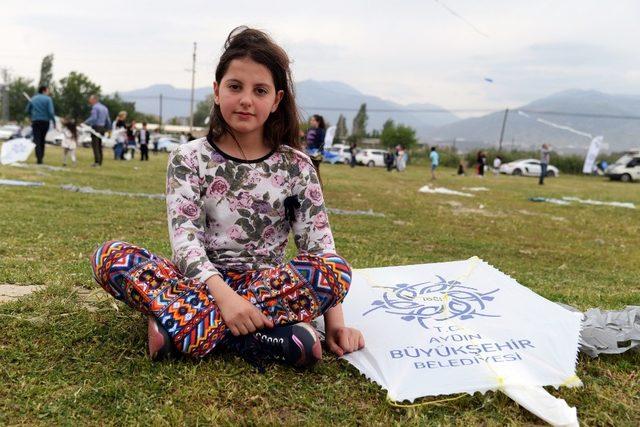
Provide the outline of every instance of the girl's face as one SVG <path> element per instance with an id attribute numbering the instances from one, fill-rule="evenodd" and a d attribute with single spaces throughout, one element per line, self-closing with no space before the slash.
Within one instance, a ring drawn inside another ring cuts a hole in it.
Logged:
<path id="1" fill-rule="evenodd" d="M 233 59 L 220 83 L 214 81 L 214 102 L 220 106 L 222 115 L 226 123 L 238 134 L 246 135 L 258 132 L 262 133 L 263 126 L 270 114 L 276 111 L 284 93 L 282 90 L 276 91 L 271 73 L 267 67 L 248 58 Z"/>
<path id="2" fill-rule="evenodd" d="M 309 122 L 311 127 L 317 128 L 318 126 L 318 121 L 313 117 L 312 116 Z"/>

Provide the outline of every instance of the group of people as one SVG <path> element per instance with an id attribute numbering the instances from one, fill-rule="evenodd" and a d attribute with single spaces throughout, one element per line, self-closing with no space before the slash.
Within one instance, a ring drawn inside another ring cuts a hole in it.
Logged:
<path id="1" fill-rule="evenodd" d="M 116 141 L 113 148 L 114 152 L 114 160 L 130 160 L 134 158 L 136 149 L 140 149 L 140 161 L 149 161 L 148 153 L 149 151 L 150 133 L 147 128 L 147 123 L 143 121 L 141 129 L 136 129 L 136 122 L 132 119 L 130 123 L 126 123 L 127 115 L 127 111 L 121 111 L 118 115 L 113 123 L 111 136 Z"/>
<path id="2" fill-rule="evenodd" d="M 103 137 L 108 131 L 112 132 L 112 136 L 116 141 L 114 148 L 114 159 L 119 160 L 133 158 L 136 149 L 140 149 L 140 161 L 149 160 L 148 153 L 151 140 L 150 133 L 147 129 L 147 124 L 143 122 L 141 129 L 137 130 L 135 121 L 126 122 L 127 115 L 126 111 L 121 111 L 112 124 L 108 108 L 101 103 L 97 95 L 91 95 L 87 101 L 91 106 L 90 116 L 82 123 L 90 127 L 91 142 L 94 158 L 93 166 L 101 166 L 103 162 Z M 41 86 L 38 90 L 38 94 L 31 98 L 27 105 L 26 110 L 31 120 L 33 137 L 37 164 L 42 164 L 44 159 L 46 135 L 52 123 L 56 126 L 54 105 L 47 86 Z M 61 120 L 63 137 L 61 144 L 63 151 L 63 166 L 67 166 L 67 158 L 70 157 L 74 165 L 77 161 L 76 150 L 78 146 L 79 126 L 74 119 L 65 118 Z"/>
<path id="3" fill-rule="evenodd" d="M 395 167 L 398 172 L 405 171 L 408 160 L 408 154 L 406 150 L 403 146 L 399 144 L 394 148 L 389 148 L 384 157 L 384 162 L 388 171 L 391 172 Z"/>

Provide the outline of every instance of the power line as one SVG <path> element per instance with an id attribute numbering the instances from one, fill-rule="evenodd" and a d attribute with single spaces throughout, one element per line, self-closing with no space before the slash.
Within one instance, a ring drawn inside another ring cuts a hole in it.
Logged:
<path id="1" fill-rule="evenodd" d="M 453 15 L 458 18 L 464 22 L 474 30 L 474 31 L 483 36 L 489 38 L 489 36 L 477 28 L 477 27 L 464 17 L 459 14 L 445 4 L 443 3 L 439 0 L 433 0 L 440 5 Z"/>

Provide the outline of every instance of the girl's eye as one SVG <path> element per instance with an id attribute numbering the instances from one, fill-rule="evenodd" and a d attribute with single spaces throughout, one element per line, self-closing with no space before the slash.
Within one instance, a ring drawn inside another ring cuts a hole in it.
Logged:
<path id="1" fill-rule="evenodd" d="M 240 89 L 240 85 L 236 84 L 231 84 L 228 86 L 230 90 L 236 91 Z"/>
<path id="2" fill-rule="evenodd" d="M 268 89 L 264 88 L 257 88 L 256 91 L 259 95 L 264 95 L 268 94 Z"/>

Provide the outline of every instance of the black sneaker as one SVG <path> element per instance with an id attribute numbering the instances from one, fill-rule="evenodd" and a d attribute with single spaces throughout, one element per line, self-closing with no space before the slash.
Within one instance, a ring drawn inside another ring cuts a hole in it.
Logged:
<path id="1" fill-rule="evenodd" d="M 290 325 L 275 327 L 271 329 L 264 329 L 249 335 L 235 338 L 231 346 L 246 360 L 260 370 L 264 372 L 264 363 L 273 362 L 299 367 L 305 367 L 313 365 L 322 358 L 322 351 L 320 339 L 316 331 L 310 324 L 302 322 Z"/>

